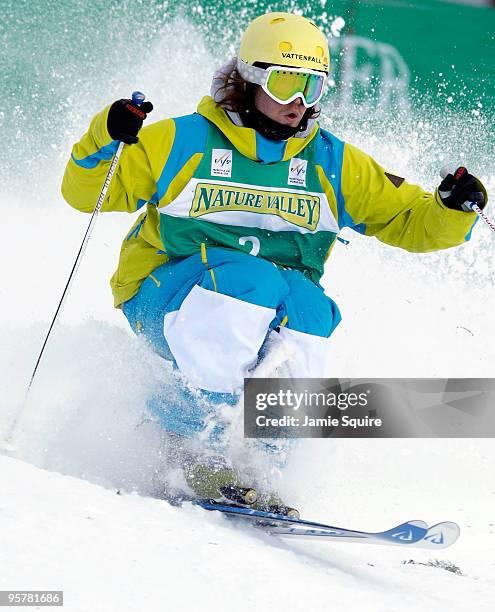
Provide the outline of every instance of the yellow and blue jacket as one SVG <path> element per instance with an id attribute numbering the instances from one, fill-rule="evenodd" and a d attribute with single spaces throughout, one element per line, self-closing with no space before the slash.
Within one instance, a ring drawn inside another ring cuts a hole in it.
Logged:
<path id="1" fill-rule="evenodd" d="M 427 252 L 457 246 L 470 238 L 476 215 L 446 208 L 437 193 L 431 194 L 387 172 L 369 156 L 316 125 L 308 136 L 279 143 L 269 142 L 252 129 L 236 126 L 210 96 L 205 96 L 193 114 L 149 124 L 140 131 L 138 144 L 125 147 L 101 211 L 133 212 L 144 209 L 123 241 L 118 268 L 111 280 L 115 306 L 119 306 L 136 294 L 143 280 L 170 258 L 188 256 L 206 244 L 238 249 L 302 271 L 317 282 L 340 229 L 349 227 L 364 235 L 376 237 L 384 243 L 414 252 Z M 111 139 L 107 129 L 108 107 L 93 118 L 88 131 L 74 147 L 63 178 L 62 193 L 68 204 L 83 212 L 92 213 L 118 142 Z"/>

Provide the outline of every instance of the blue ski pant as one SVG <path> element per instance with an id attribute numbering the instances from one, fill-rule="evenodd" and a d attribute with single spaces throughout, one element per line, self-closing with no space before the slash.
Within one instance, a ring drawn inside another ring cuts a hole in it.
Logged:
<path id="1" fill-rule="evenodd" d="M 335 302 L 324 293 L 323 289 L 297 270 L 282 268 L 266 260 L 234 250 L 213 247 L 186 258 L 170 260 L 156 269 L 143 282 L 137 294 L 123 305 L 123 311 L 134 331 L 145 336 L 156 352 L 166 359 L 172 360 L 195 386 L 210 392 L 210 398 L 218 397 L 220 402 L 238 389 L 248 369 L 254 366 L 269 332 L 275 329 L 282 330 L 286 337 L 298 346 L 307 346 L 306 362 L 318 353 L 319 347 L 331 334 L 342 318 Z M 201 430 L 200 416 L 190 419 L 186 429 Z M 168 423 L 161 421 L 164 428 L 184 434 L 170 418 Z"/>

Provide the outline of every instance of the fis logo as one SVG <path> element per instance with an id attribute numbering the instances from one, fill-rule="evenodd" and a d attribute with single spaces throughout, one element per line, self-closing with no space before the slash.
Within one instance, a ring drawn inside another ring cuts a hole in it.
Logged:
<path id="1" fill-rule="evenodd" d="M 212 149 L 211 170 L 211 176 L 231 177 L 232 169 L 232 150 L 220 149 Z"/>
<path id="2" fill-rule="evenodd" d="M 296 158 L 292 158 L 290 162 L 288 180 L 288 185 L 302 186 L 306 187 L 307 160 Z"/>

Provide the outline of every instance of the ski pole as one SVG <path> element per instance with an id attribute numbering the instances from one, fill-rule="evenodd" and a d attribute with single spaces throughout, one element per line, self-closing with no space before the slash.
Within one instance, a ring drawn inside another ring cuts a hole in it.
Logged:
<path id="1" fill-rule="evenodd" d="M 466 205 L 482 219 L 491 229 L 491 230 L 495 232 L 495 222 L 486 215 L 485 214 L 479 207 L 476 203 L 468 202 L 466 202 Z"/>
<path id="2" fill-rule="evenodd" d="M 474 202 L 467 201 L 463 203 L 470 208 L 474 212 L 489 226 L 491 230 L 495 232 L 495 222 L 487 216 L 479 206 Z M 449 174 L 451 174 L 447 167 L 443 167 L 440 172 L 441 179 L 443 179 Z"/>
<path id="3" fill-rule="evenodd" d="M 125 143 L 121 141 L 113 158 L 105 179 L 97 201 L 72 268 L 53 317 L 39 354 L 26 391 L 24 401 L 19 412 L 9 428 L 5 441 L 4 448 L 7 450 L 12 450 L 12 442 L 23 412 L 24 413 L 30 391 L 36 376 L 41 361 L 50 337 L 58 319 L 73 281 L 94 228 L 97 217 L 101 209 L 123 150 Z M 138 91 L 132 93 L 132 103 L 139 107 L 145 99 L 145 95 Z"/>

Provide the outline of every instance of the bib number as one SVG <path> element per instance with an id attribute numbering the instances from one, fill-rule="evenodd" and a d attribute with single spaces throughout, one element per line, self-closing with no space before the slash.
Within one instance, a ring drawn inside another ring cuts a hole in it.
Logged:
<path id="1" fill-rule="evenodd" d="M 260 250 L 260 240 L 255 236 L 244 236 L 239 238 L 239 244 L 242 246 L 246 245 L 248 242 L 252 244 L 252 247 L 249 253 L 250 255 L 257 256 Z"/>

